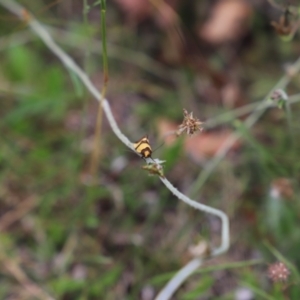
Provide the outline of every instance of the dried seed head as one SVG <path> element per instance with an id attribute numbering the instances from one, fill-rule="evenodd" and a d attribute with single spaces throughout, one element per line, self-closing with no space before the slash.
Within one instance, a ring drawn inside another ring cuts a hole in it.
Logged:
<path id="1" fill-rule="evenodd" d="M 182 123 L 179 127 L 176 133 L 177 135 L 178 136 L 182 134 L 184 132 L 189 135 L 192 135 L 198 131 L 202 131 L 203 129 L 202 125 L 203 123 L 198 119 L 193 117 L 193 112 L 189 113 L 188 114 L 187 110 L 183 109 L 184 118 Z"/>
<path id="2" fill-rule="evenodd" d="M 271 264 L 268 269 L 268 277 L 274 282 L 283 282 L 287 280 L 290 274 L 290 272 L 283 262 L 278 262 L 277 263 Z"/>
<path id="3" fill-rule="evenodd" d="M 278 89 L 273 91 L 270 97 L 270 99 L 278 108 L 282 109 L 286 103 L 287 99 L 288 101 L 288 96 L 285 91 L 281 89 Z"/>
<path id="4" fill-rule="evenodd" d="M 142 166 L 143 169 L 148 171 L 149 175 L 157 175 L 163 178 L 164 178 L 163 168 L 161 164 L 155 163 L 151 163 L 149 164 L 148 164 L 144 166 Z"/>
<path id="5" fill-rule="evenodd" d="M 280 17 L 278 22 L 273 21 L 271 24 L 274 28 L 278 35 L 283 36 L 288 36 L 294 33 L 294 31 L 297 27 L 296 21 L 297 15 L 295 15 L 294 11 L 288 7 L 284 9 L 283 13 Z"/>
<path id="6" fill-rule="evenodd" d="M 291 34 L 293 29 L 293 27 L 290 23 L 286 23 L 286 22 L 283 16 L 281 16 L 278 22 L 274 21 L 271 22 L 271 24 L 274 28 L 276 30 L 277 34 L 281 36 L 285 36 Z"/>

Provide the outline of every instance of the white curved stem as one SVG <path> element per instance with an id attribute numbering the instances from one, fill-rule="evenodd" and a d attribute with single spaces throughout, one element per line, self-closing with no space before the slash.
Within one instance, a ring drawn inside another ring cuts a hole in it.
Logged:
<path id="1" fill-rule="evenodd" d="M 196 258 L 192 260 L 187 264 L 178 272 L 176 274 L 168 283 L 160 293 L 156 296 L 155 300 L 166 300 L 171 298 L 171 297 L 186 279 L 198 269 L 202 264 L 202 260 L 198 258 Z"/>
<path id="2" fill-rule="evenodd" d="M 62 62 L 68 69 L 75 73 L 90 92 L 101 104 L 111 127 L 116 136 L 128 147 L 134 151 L 133 145 L 125 135 L 120 130 L 113 116 L 108 102 L 106 99 L 102 99 L 101 95 L 92 83 L 85 72 L 78 66 L 72 58 L 68 55 L 57 45 L 48 32 L 32 15 L 14 0 L 0 0 L 0 4 L 27 22 L 29 27 L 35 32 L 46 45 Z M 222 223 L 221 244 L 218 248 L 212 250 L 211 256 L 215 256 L 225 252 L 229 247 L 230 240 L 229 233 L 229 221 L 227 215 L 223 212 L 192 200 L 188 197 L 180 192 L 165 178 L 160 177 L 161 180 L 172 193 L 187 204 L 199 210 L 216 216 L 220 218 Z M 183 269 L 178 272 L 178 276 L 176 276 L 171 280 L 167 286 L 170 286 L 168 294 L 173 294 L 180 284 L 196 269 L 200 266 L 202 261 L 199 259 L 195 259 L 186 265 Z M 162 294 L 166 294 L 163 289 Z M 169 299 L 167 298 L 157 298 L 160 299 Z"/>

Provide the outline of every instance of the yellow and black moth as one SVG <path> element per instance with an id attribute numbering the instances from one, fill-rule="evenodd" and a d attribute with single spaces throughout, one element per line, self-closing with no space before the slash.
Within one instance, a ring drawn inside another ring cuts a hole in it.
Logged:
<path id="1" fill-rule="evenodd" d="M 147 161 L 147 165 L 142 167 L 144 169 L 148 171 L 150 175 L 154 175 L 155 174 L 163 178 L 164 178 L 163 168 L 161 164 L 165 162 L 163 161 L 156 162 L 156 161 L 152 159 L 152 150 L 149 141 L 148 136 L 144 136 L 138 141 L 133 144 L 135 150 L 141 157 Z M 149 158 L 155 163 L 149 163 L 148 158 Z"/>
<path id="2" fill-rule="evenodd" d="M 152 155 L 152 151 L 151 147 L 149 143 L 149 140 L 147 136 L 145 136 L 140 139 L 140 140 L 133 144 L 134 146 L 135 151 L 143 158 L 152 158 L 151 155 Z"/>

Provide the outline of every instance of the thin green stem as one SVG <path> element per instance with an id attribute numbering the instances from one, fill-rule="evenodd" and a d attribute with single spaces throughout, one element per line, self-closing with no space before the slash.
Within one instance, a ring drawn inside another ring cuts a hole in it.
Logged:
<path id="1" fill-rule="evenodd" d="M 201 274 L 214 271 L 235 268 L 249 267 L 250 266 L 262 263 L 262 260 L 245 261 L 225 264 L 211 267 L 198 269 L 203 265 L 204 261 L 200 258 L 195 258 L 190 261 L 174 275 L 175 274 L 171 274 L 172 278 L 167 284 L 160 292 L 154 300 L 161 300 L 170 299 L 173 295 L 188 277 L 194 273 Z"/>
<path id="2" fill-rule="evenodd" d="M 266 263 L 261 259 L 254 259 L 256 260 L 243 261 L 226 263 L 215 265 L 210 267 L 202 268 L 196 271 L 197 274 L 213 272 L 215 271 L 222 270 L 234 269 L 250 267 L 253 266 L 262 264 Z"/>
<path id="3" fill-rule="evenodd" d="M 83 136 L 86 128 L 86 123 L 84 120 L 87 114 L 87 109 L 88 105 L 87 94 L 86 90 L 84 90 L 84 96 L 83 98 L 85 99 L 82 113 L 81 118 L 81 125 L 79 137 L 80 136 L 81 140 Z M 85 36 L 89 39 L 90 36 L 89 31 L 88 15 L 90 8 L 87 2 L 87 0 L 84 0 L 83 13 L 83 19 L 85 31 Z M 90 48 L 90 44 L 88 41 L 86 44 L 85 42 L 84 55 L 84 64 L 83 62 L 84 67 L 84 71 L 88 74 L 89 74 L 89 66 Z"/>
<path id="4" fill-rule="evenodd" d="M 275 248 L 266 240 L 264 240 L 264 244 L 268 249 L 277 259 L 285 264 L 293 273 L 293 274 L 298 282 L 300 281 L 300 275 L 298 269 L 287 259 Z"/>
<path id="5" fill-rule="evenodd" d="M 106 0 L 101 0 L 101 26 L 102 44 L 103 72 L 103 76 L 104 80 L 102 89 L 101 91 L 102 99 L 104 99 L 106 95 L 107 86 L 109 77 L 108 72 L 108 60 L 107 55 L 106 22 Z M 90 171 L 93 178 L 95 176 L 99 163 L 100 156 L 101 140 L 101 131 L 103 115 L 103 111 L 101 103 L 99 103 L 97 117 L 95 134 L 93 151 L 91 159 Z"/>
<path id="6" fill-rule="evenodd" d="M 292 113 L 289 101 L 286 101 L 285 104 L 284 109 L 285 109 L 287 121 L 289 133 L 291 141 L 291 144 L 294 148 L 294 132 L 292 126 Z"/>
<path id="7" fill-rule="evenodd" d="M 104 85 L 106 85 L 108 81 L 108 67 L 107 48 L 106 29 L 106 0 L 101 0 L 101 23 L 102 41 L 102 46 L 103 64 L 104 81 Z"/>

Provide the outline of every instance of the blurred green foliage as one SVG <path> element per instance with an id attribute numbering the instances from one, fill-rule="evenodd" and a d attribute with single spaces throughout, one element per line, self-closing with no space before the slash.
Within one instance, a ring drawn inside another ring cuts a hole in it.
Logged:
<path id="1" fill-rule="evenodd" d="M 91 184 L 88 169 L 97 103 L 84 89 L 76 76 L 68 71 L 41 42 L 31 37 L 25 42 L 11 43 L 19 32 L 26 34 L 24 24 L 10 23 L 4 18 L 0 22 L 2 29 L 0 67 L 0 229 L 0 262 L 4 267 L 1 272 L 0 299 L 34 299 L 24 294 L 25 286 L 7 266 L 19 265 L 28 278 L 44 289 L 56 299 L 142 299 L 142 291 L 150 286 L 155 295 L 191 257 L 187 249 L 199 235 L 212 240 L 214 245 L 218 243 L 219 225 L 213 220 L 179 203 L 175 197 L 163 187 L 156 176 L 149 176 L 141 167 L 144 163 L 134 153 L 126 152 L 123 145 L 115 138 L 106 120 L 103 125 L 100 165 L 96 184 Z M 243 145 L 223 161 L 201 189 L 196 192 L 196 200 L 223 209 L 230 216 L 232 246 L 222 260 L 230 265 L 221 264 L 218 260 L 210 262 L 216 268 L 190 277 L 173 299 L 234 299 L 237 287 L 246 287 L 253 292 L 255 299 L 300 299 L 298 268 L 300 264 L 299 199 L 299 103 L 292 106 L 292 135 L 289 131 L 286 112 L 282 110 L 268 110 L 254 129 L 247 129 L 241 119 L 220 127 L 231 128 L 242 134 Z M 180 122 L 183 108 L 191 110 L 203 120 L 234 109 L 217 100 L 221 89 L 214 81 L 207 69 L 197 69 L 183 60 L 173 64 L 164 55 L 167 33 L 153 21 L 143 24 L 126 21 L 117 3 L 108 3 L 107 11 L 110 76 L 107 95 L 120 128 L 134 140 L 149 132 L 154 137 L 152 146 L 159 145 L 159 119 L 163 117 L 171 122 Z M 216 75 L 237 78 L 245 99 L 250 101 L 261 100 L 283 73 L 283 63 L 294 61 L 299 53 L 299 37 L 284 45 L 268 26 L 268 9 L 263 8 L 254 14 L 250 42 L 245 44 L 241 39 L 234 45 L 217 46 L 209 49 L 199 41 L 199 57 L 203 56 Z M 81 18 L 82 7 L 73 7 L 74 16 L 60 3 L 40 15 L 34 6 L 43 7 L 47 1 L 32 1 L 30 9 L 44 22 L 64 28 L 68 34 L 64 37 L 61 32 L 53 31 L 54 37 L 80 65 L 91 64 L 90 76 L 99 88 L 102 82 L 101 60 L 98 52 L 87 55 L 87 50 L 99 37 L 99 7 L 91 8 L 88 43 L 79 40 L 75 46 L 71 34 L 87 34 Z M 164 145 L 152 155 L 166 161 L 165 174 L 182 192 L 187 193 L 201 172 L 207 168 L 207 161 L 193 161 L 184 148 L 184 138 L 180 138 L 171 146 Z M 273 284 L 267 277 L 267 265 L 281 259 L 295 268 L 286 284 Z M 149 48 L 149 55 L 170 77 L 149 74 L 156 66 L 138 57 Z M 187 20 L 187 13 L 195 10 L 186 3 L 177 13 L 183 17 L 186 32 L 192 31 L 196 21 Z M 297 74 L 288 88 L 289 95 L 299 93 L 299 77 Z M 136 59 L 129 59 L 116 45 L 125 46 L 136 51 Z M 212 9 L 210 1 L 202 1 L 201 18 Z M 283 193 L 278 196 L 279 178 L 286 179 Z M 249 266 L 246 262 L 259 257 L 259 262 Z M 276 253 L 264 244 L 266 240 L 276 249 Z M 33 199 L 29 208 L 23 205 L 29 199 Z M 1 10 L 4 17 L 11 17 L 6 11 Z M 239 266 L 231 267 L 235 262 L 242 262 Z M 213 134 L 219 127 L 207 132 Z"/>

